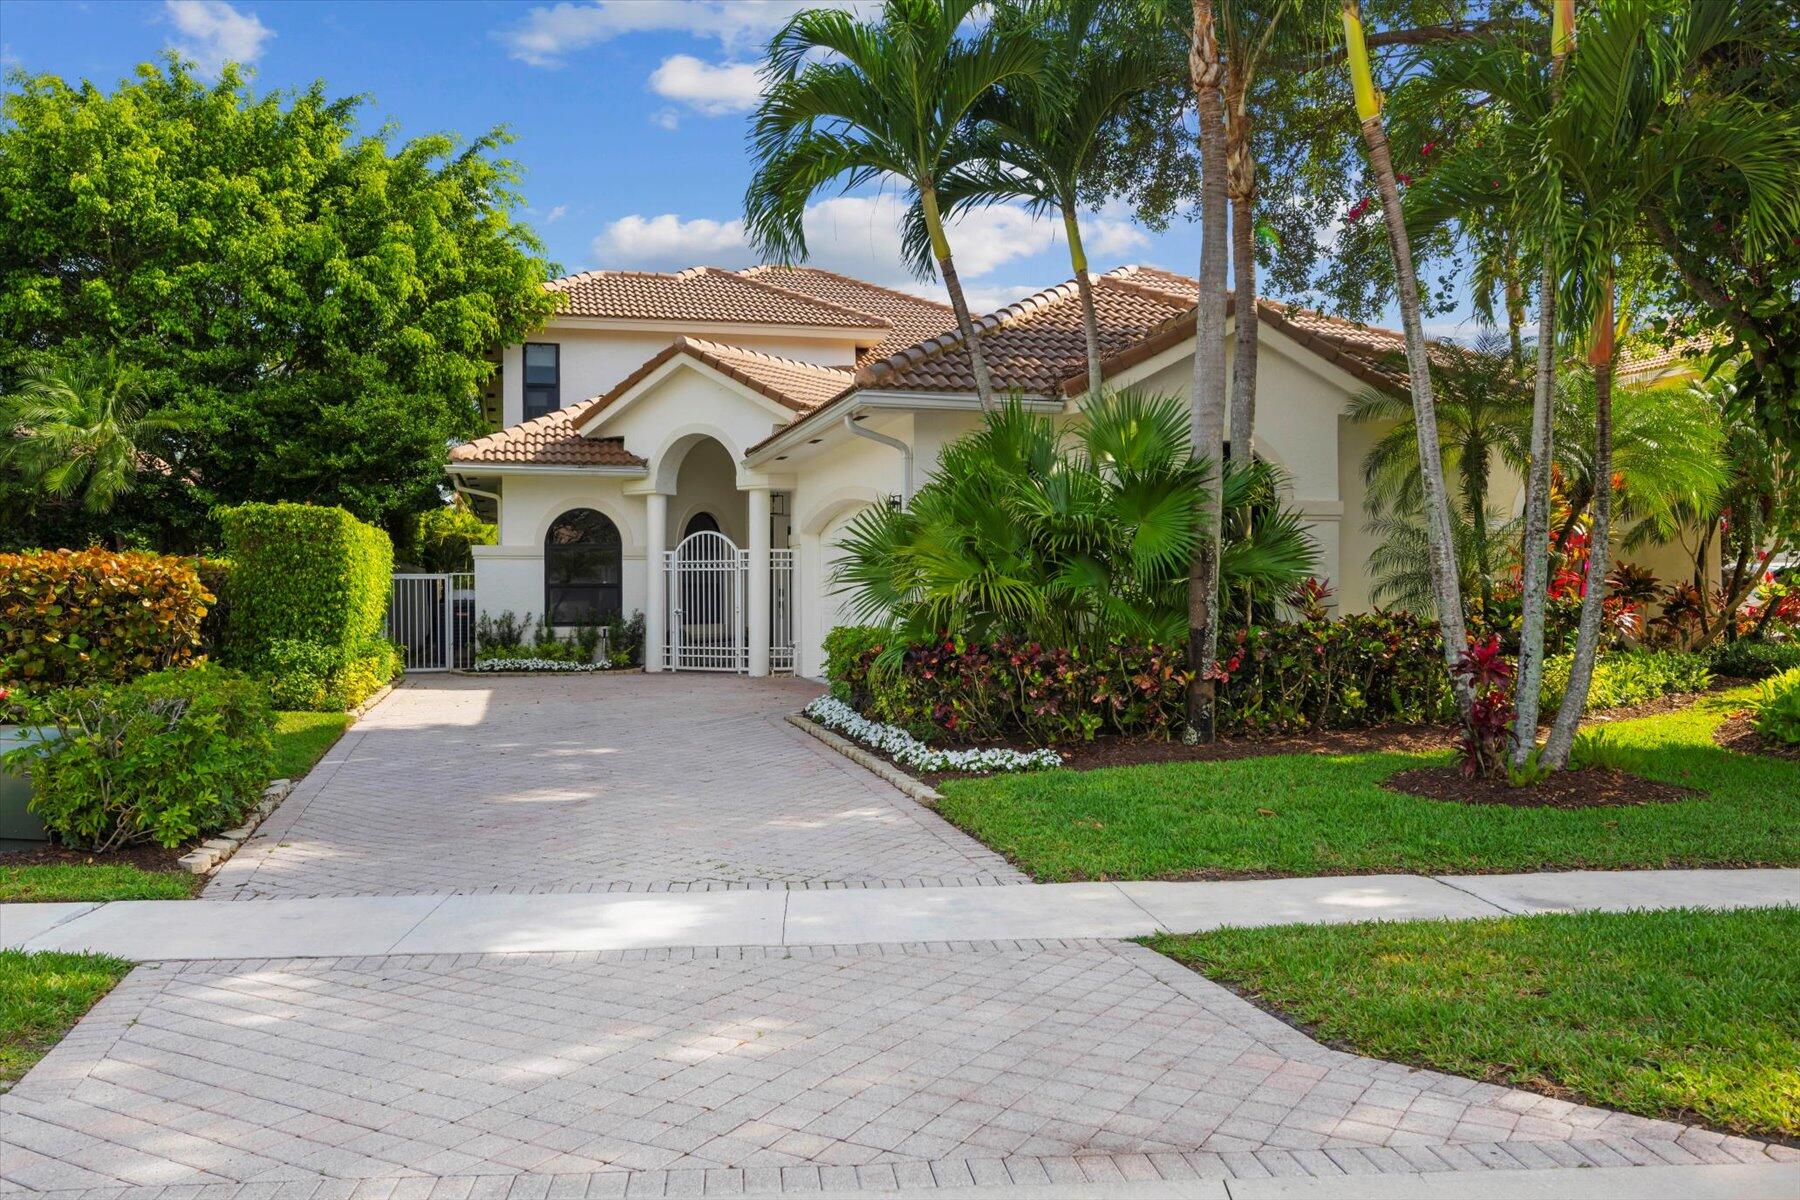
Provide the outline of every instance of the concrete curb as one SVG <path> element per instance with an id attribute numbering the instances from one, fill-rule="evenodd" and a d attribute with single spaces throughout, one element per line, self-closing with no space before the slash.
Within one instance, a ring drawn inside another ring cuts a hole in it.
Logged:
<path id="1" fill-rule="evenodd" d="M 787 722 L 806 732 L 836 752 L 882 778 L 922 805 L 935 809 L 942 800 L 941 794 L 927 784 L 905 772 L 887 760 L 814 722 L 800 713 L 787 716 Z"/>
<path id="2" fill-rule="evenodd" d="M 292 791 L 294 782 L 284 778 L 273 781 L 265 788 L 261 798 L 252 809 L 244 823 L 208 839 L 196 848 L 178 859 L 179 864 L 191 874 L 208 875 L 233 856 L 253 835 L 260 825 Z"/>

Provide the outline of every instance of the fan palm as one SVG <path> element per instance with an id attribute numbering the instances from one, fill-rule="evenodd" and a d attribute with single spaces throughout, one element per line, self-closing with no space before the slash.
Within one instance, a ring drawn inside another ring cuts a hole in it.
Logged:
<path id="1" fill-rule="evenodd" d="M 1040 75 L 1021 77 L 991 91 L 973 111 L 967 162 L 951 168 L 937 187 L 938 201 L 946 216 L 973 206 L 1020 200 L 1036 215 L 1055 214 L 1061 218 L 1080 300 L 1087 351 L 1088 393 L 1097 397 L 1101 389 L 1101 355 L 1095 306 L 1078 216 L 1080 180 L 1092 162 L 1102 134 L 1128 101 L 1152 86 L 1156 60 L 1141 41 L 1119 34 L 1117 0 L 1009 0 L 995 8 L 994 23 L 1041 43 L 1044 67 Z M 909 211 L 904 240 L 909 259 L 923 267 L 933 252 L 923 204 L 916 201 Z"/>
<path id="2" fill-rule="evenodd" d="M 46 496 L 77 501 L 89 513 L 106 514 L 123 494 L 131 491 L 154 443 L 183 427 L 183 421 L 171 413 L 146 411 L 149 401 L 145 377 L 136 369 L 121 365 L 111 355 L 23 369 L 18 389 L 0 399 L 0 428 L 9 435 L 0 445 L 0 463 L 16 469 L 27 482 Z"/>
<path id="3" fill-rule="evenodd" d="M 1529 420 L 1530 400 L 1516 373 L 1503 335 L 1490 331 L 1481 334 L 1472 348 L 1443 344 L 1433 349 L 1439 365 L 1436 381 L 1439 448 L 1446 469 L 1457 479 L 1460 503 L 1452 508 L 1453 518 L 1469 526 L 1466 538 L 1475 570 L 1458 572 L 1465 592 L 1472 582 L 1485 609 L 1491 606 L 1496 538 L 1488 523 L 1492 470 L 1497 461 L 1520 467 L 1516 431 Z M 1366 507 L 1371 518 L 1394 512 L 1419 513 L 1423 499 L 1413 408 L 1408 399 L 1392 391 L 1370 390 L 1353 399 L 1347 413 L 1352 422 L 1389 425 L 1365 456 Z M 1407 605 L 1428 612 L 1432 605 L 1419 605 L 1415 599 Z"/>
<path id="4" fill-rule="evenodd" d="M 965 118 L 995 86 L 1036 76 L 1042 69 L 1042 46 L 1016 29 L 988 23 L 967 37 L 958 32 L 979 5 L 979 0 L 886 0 L 879 18 L 866 21 L 839 9 L 800 11 L 770 42 L 765 73 L 767 86 L 754 119 L 751 145 L 758 167 L 745 196 L 746 226 L 757 250 L 784 261 L 806 255 L 804 219 L 807 204 L 821 189 L 900 180 L 920 206 L 932 259 L 948 291 L 983 408 L 993 406 L 993 386 L 954 263 L 938 193 L 939 183 L 970 154 Z"/>
<path id="5" fill-rule="evenodd" d="M 1175 644 L 1184 636 L 1186 565 L 1199 530 L 1197 499 L 1211 473 L 1210 464 L 1191 456 L 1182 400 L 1128 391 L 1093 399 L 1078 427 L 1059 432 L 1054 422 L 1011 403 L 988 415 L 982 428 L 945 448 L 936 472 L 906 510 L 872 508 L 851 521 L 831 582 L 848 595 L 856 619 L 894 626 L 898 643 L 957 634 L 980 640 L 1006 635 L 1089 649 L 1113 640 Z M 1315 571 L 1317 554 L 1295 515 L 1272 503 L 1278 482 L 1267 467 L 1228 470 L 1222 500 L 1239 519 L 1254 506 L 1263 508 L 1250 536 L 1227 545 L 1221 559 L 1230 588 L 1265 606 Z"/>

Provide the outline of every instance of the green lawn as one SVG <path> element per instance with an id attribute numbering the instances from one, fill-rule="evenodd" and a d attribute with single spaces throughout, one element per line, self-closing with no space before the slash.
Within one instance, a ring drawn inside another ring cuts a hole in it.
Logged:
<path id="1" fill-rule="evenodd" d="M 1642 776 L 1694 787 L 1703 797 L 1671 804 L 1573 810 L 1507 808 L 1457 804 L 1389 792 L 1379 782 L 1397 771 L 1446 758 L 1444 754 L 1301 755 L 951 780 L 941 785 L 943 815 L 1042 880 L 1175 878 L 1240 874 L 1315 875 L 1380 871 L 1469 872 L 1550 869 L 1800 864 L 1800 770 L 1794 763 L 1724 751 L 1712 742 L 1712 730 L 1751 693 L 1744 689 L 1710 696 L 1679 712 L 1612 725 L 1608 736 L 1622 748 L 1622 767 Z"/>
<path id="2" fill-rule="evenodd" d="M 276 726 L 273 738 L 276 755 L 274 778 L 297 779 L 306 774 L 338 739 L 349 726 L 351 718 L 347 713 L 282 711 L 276 714 Z"/>
<path id="3" fill-rule="evenodd" d="M 132 963 L 107 956 L 50 952 L 32 954 L 0 950 L 0 1089 L 22 1077 L 68 1030 L 131 969 Z"/>
<path id="4" fill-rule="evenodd" d="M 1273 927 L 1149 939 L 1150 946 L 1213 978 L 1255 995 L 1322 1038 L 1375 1057 L 1543 1091 L 1648 1116 L 1694 1120 L 1736 1133 L 1800 1135 L 1800 927 L 1800 909 L 1695 910 L 1534 916 L 1472 921 Z"/>
<path id="5" fill-rule="evenodd" d="M 184 872 L 149 871 L 129 864 L 71 863 L 0 867 L 0 902 L 95 902 L 149 899 L 188 899 L 195 893 L 201 878 Z M 282 712 L 276 713 L 274 777 L 295 779 L 302 777 L 337 740 L 351 722 L 347 713 Z"/>

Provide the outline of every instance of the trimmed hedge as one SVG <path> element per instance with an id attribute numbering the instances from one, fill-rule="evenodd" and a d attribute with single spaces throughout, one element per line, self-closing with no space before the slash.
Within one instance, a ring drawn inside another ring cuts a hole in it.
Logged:
<path id="1" fill-rule="evenodd" d="M 239 823 L 269 779 L 274 760 L 271 739 L 274 721 L 266 691 L 254 681 L 224 668 L 206 664 L 145 675 L 127 684 L 66 688 L 23 703 L 28 722 L 56 727 L 59 737 L 47 743 L 32 743 L 4 755 L 11 768 L 30 771 L 33 790 L 30 806 L 59 841 L 72 848 L 108 851 L 151 841 L 169 848 Z"/>
<path id="2" fill-rule="evenodd" d="M 115 552 L 93 549 L 0 554 L 0 678 L 36 688 L 122 681 L 188 662 L 203 648 L 202 629 L 213 595 L 187 560 L 145 552 Z"/>
<path id="3" fill-rule="evenodd" d="M 1598 655 L 1584 710 L 1588 712 L 1637 704 L 1665 695 L 1702 692 L 1713 682 L 1707 655 L 1680 652 L 1636 650 Z M 1572 656 L 1562 655 L 1546 659 L 1539 702 L 1546 713 L 1553 713 L 1560 704 L 1570 679 Z"/>
<path id="4" fill-rule="evenodd" d="M 1779 642 L 1739 639 L 1718 645 L 1711 652 L 1711 667 L 1715 674 L 1728 677 L 1759 679 L 1800 667 L 1800 640 Z"/>
<path id="5" fill-rule="evenodd" d="M 391 585 L 393 550 L 389 536 L 339 508 L 284 503 L 244 505 L 219 511 L 228 558 L 233 562 L 227 595 L 232 608 L 228 645 L 234 660 L 252 666 L 278 642 L 308 643 L 334 651 L 345 660 L 360 653 L 381 633 Z"/>
<path id="6" fill-rule="evenodd" d="M 393 553 L 389 536 L 339 508 L 285 504 L 249 504 L 220 512 L 230 564 L 226 597 L 232 609 L 225 637 L 228 660 L 265 681 L 279 709 L 338 712 L 358 705 L 401 670 L 400 652 L 381 636 L 391 585 Z"/>

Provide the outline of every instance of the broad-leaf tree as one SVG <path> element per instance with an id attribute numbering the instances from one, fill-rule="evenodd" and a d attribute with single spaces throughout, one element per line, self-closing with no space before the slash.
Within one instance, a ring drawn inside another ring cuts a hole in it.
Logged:
<path id="1" fill-rule="evenodd" d="M 800 12 L 770 40 L 765 69 L 766 89 L 752 123 L 751 146 L 757 169 L 744 198 L 750 239 L 760 252 L 786 262 L 806 256 L 804 220 L 807 204 L 820 190 L 899 181 L 919 206 L 931 256 L 949 294 L 983 408 L 993 407 L 993 385 L 953 259 L 939 188 L 951 171 L 971 158 L 967 117 L 994 88 L 1040 74 L 1044 47 L 1015 28 L 971 21 L 980 0 L 886 0 L 878 17 L 864 19 L 841 9 L 813 9 Z"/>
<path id="2" fill-rule="evenodd" d="M 159 492 L 171 525 L 190 527 L 217 503 L 295 499 L 344 506 L 365 519 L 388 522 L 437 502 L 446 446 L 481 429 L 479 402 L 493 347 L 518 340 L 548 312 L 547 269 L 531 233 L 516 221 L 515 168 L 497 153 L 507 138 L 497 131 L 463 144 L 443 135 L 405 141 L 355 132 L 362 101 L 328 96 L 322 83 L 294 93 L 254 94 L 233 66 L 205 85 L 179 59 L 144 65 L 115 89 L 15 73 L 3 102 L 0 144 L 0 384 L 10 388 L 23 368 L 108 353 L 142 372 L 152 411 L 180 413 L 183 427 L 173 439 L 186 482 Z"/>

